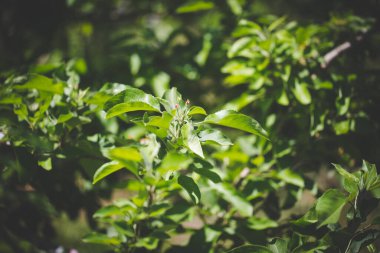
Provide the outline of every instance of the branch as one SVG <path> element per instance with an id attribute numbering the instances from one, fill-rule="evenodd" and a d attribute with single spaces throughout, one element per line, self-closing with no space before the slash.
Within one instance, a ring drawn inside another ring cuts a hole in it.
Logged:
<path id="1" fill-rule="evenodd" d="M 336 58 L 341 54 L 351 48 L 354 44 L 359 42 L 363 40 L 365 33 L 366 35 L 368 31 L 367 31 L 361 35 L 357 36 L 353 42 L 347 41 L 334 48 L 326 54 L 323 57 L 323 63 L 321 63 L 321 67 L 323 68 L 327 68 L 328 65 Z"/>

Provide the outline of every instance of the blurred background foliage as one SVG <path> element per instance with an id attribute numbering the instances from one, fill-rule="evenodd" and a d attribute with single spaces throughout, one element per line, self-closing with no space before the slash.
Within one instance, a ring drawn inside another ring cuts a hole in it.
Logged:
<path id="1" fill-rule="evenodd" d="M 235 169 L 230 172 L 231 181 L 246 167 L 273 169 L 277 171 L 293 171 L 301 176 L 310 190 L 317 184 L 317 195 L 332 185 L 338 185 L 336 179 L 329 174 L 331 162 L 340 163 L 352 169 L 358 168 L 363 158 L 378 165 L 380 161 L 380 9 L 378 0 L 319 1 L 315 0 L 253 0 L 190 1 L 73 0 L 60 1 L 38 0 L 32 1 L 4 0 L 0 3 L 0 165 L 1 172 L 0 201 L 0 252 L 35 252 L 39 249 L 48 250 L 60 246 L 96 252 L 80 243 L 80 235 L 72 237 L 72 231 L 88 231 L 96 226 L 92 214 L 123 186 L 115 175 L 95 187 L 91 184 L 93 173 L 105 160 L 101 152 L 103 147 L 126 143 L 127 137 L 136 134 L 129 124 L 120 119 L 104 120 L 101 104 L 121 89 L 117 83 L 128 84 L 159 95 L 170 86 L 176 86 L 191 103 L 202 105 L 209 113 L 218 109 L 234 109 L 254 117 L 269 131 L 271 142 L 233 132 L 227 134 L 238 143 L 231 150 L 214 153 L 215 159 L 227 158 Z M 266 212 L 274 221 L 281 215 L 270 206 L 280 205 L 279 194 L 283 188 L 276 187 L 262 198 Z M 37 86 L 22 87 L 26 79 L 51 84 L 52 90 L 30 91 Z M 298 188 L 287 187 L 289 191 L 288 205 L 293 206 L 298 197 Z M 69 229 L 65 234 L 63 225 L 75 221 Z M 303 183 L 295 183 L 297 187 L 304 188 Z"/>

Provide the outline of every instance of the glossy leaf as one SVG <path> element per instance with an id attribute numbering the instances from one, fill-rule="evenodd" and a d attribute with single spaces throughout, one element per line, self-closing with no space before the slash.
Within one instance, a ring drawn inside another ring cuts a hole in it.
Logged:
<path id="1" fill-rule="evenodd" d="M 201 107 L 197 106 L 193 106 L 189 108 L 191 109 L 190 110 L 188 114 L 190 116 L 199 114 L 202 115 L 207 115 L 206 111 Z"/>
<path id="2" fill-rule="evenodd" d="M 359 178 L 355 175 L 347 171 L 339 165 L 337 164 L 333 164 L 333 165 L 338 172 L 343 178 L 343 186 L 345 190 L 351 193 L 356 193 L 359 189 L 358 185 L 359 181 Z"/>
<path id="3" fill-rule="evenodd" d="M 359 178 L 353 174 L 350 173 L 343 168 L 338 164 L 334 164 L 333 162 L 333 165 L 340 175 L 344 177 L 347 180 L 357 183 L 359 182 Z"/>
<path id="4" fill-rule="evenodd" d="M 206 123 L 218 125 L 238 129 L 244 131 L 261 136 L 268 139 L 268 134 L 260 125 L 257 121 L 250 117 L 232 110 L 223 110 L 216 113 L 208 115 L 203 122 Z"/>
<path id="5" fill-rule="evenodd" d="M 346 197 L 341 191 L 334 189 L 330 189 L 323 194 L 318 200 L 315 207 L 316 212 L 318 219 L 318 227 L 324 226 L 324 225 L 337 223 L 340 217 L 342 209 L 346 203 Z"/>
<path id="6" fill-rule="evenodd" d="M 119 161 L 132 161 L 139 162 L 142 160 L 142 156 L 139 151 L 135 148 L 131 147 L 115 147 L 117 148 L 113 148 L 106 151 L 106 156 L 110 158 L 111 159 Z"/>
<path id="7" fill-rule="evenodd" d="M 109 99 L 104 105 L 104 109 L 107 113 L 105 118 L 110 118 L 127 112 L 136 111 L 149 111 L 160 112 L 160 106 L 159 102 L 156 98 L 151 95 L 147 94 L 140 90 L 132 87 L 127 87 L 125 90 L 117 94 Z"/>
<path id="8" fill-rule="evenodd" d="M 182 125 L 181 132 L 185 146 L 187 146 L 192 152 L 201 157 L 204 158 L 203 150 L 201 146 L 200 141 L 198 137 L 193 131 L 193 127 L 188 123 L 183 126 Z"/>
<path id="9" fill-rule="evenodd" d="M 201 142 L 208 142 L 220 145 L 232 145 L 232 143 L 229 139 L 224 136 L 223 135 L 221 131 L 212 129 L 209 129 L 202 131 L 199 133 L 199 137 Z"/>
<path id="10" fill-rule="evenodd" d="M 97 183 L 98 181 L 111 174 L 123 168 L 124 167 L 121 163 L 114 161 L 113 161 L 102 165 L 99 169 L 97 169 L 94 175 L 93 180 L 93 184 Z"/>

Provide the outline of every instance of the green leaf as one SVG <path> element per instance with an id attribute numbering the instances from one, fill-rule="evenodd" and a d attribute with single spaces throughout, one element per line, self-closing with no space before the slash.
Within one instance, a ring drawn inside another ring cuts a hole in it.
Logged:
<path id="1" fill-rule="evenodd" d="M 244 164 L 248 162 L 249 158 L 249 156 L 243 152 L 239 152 L 238 150 L 233 150 L 231 149 L 226 151 L 214 152 L 212 156 L 212 157 L 222 161 L 228 160 L 229 163 L 236 163 L 234 162 L 242 163 Z"/>
<path id="2" fill-rule="evenodd" d="M 248 219 L 248 227 L 255 230 L 264 230 L 269 228 L 273 228 L 278 226 L 278 223 L 270 219 L 262 217 L 263 218 L 255 217 L 254 216 Z"/>
<path id="3" fill-rule="evenodd" d="M 201 193 L 197 185 L 192 178 L 184 175 L 180 175 L 178 178 L 178 184 L 182 186 L 187 192 L 195 204 L 198 204 L 200 201 L 201 197 Z"/>
<path id="4" fill-rule="evenodd" d="M 232 110 L 223 110 L 212 114 L 208 115 L 203 122 L 206 123 L 212 124 L 229 127 L 237 129 L 244 131 L 261 136 L 268 139 L 268 134 L 260 125 L 257 121 L 250 117 Z"/>
<path id="5" fill-rule="evenodd" d="M 132 54 L 130 58 L 130 68 L 132 75 L 136 75 L 139 72 L 141 64 L 141 60 L 138 54 Z"/>
<path id="6" fill-rule="evenodd" d="M 231 250 L 226 253 L 271 253 L 273 252 L 269 249 L 263 246 L 257 245 L 245 245 L 238 247 Z"/>
<path id="7" fill-rule="evenodd" d="M 182 97 L 175 87 L 174 87 L 169 90 L 165 91 L 164 96 L 163 94 L 163 99 L 160 99 L 161 104 L 162 104 L 167 112 L 171 114 L 173 110 L 175 110 L 177 104 L 180 104 L 181 100 L 182 102 Z"/>
<path id="8" fill-rule="evenodd" d="M 122 161 L 131 161 L 140 162 L 142 159 L 142 157 L 140 153 L 136 148 L 130 147 L 118 147 L 107 150 L 106 153 L 105 151 L 107 157 L 113 160 Z"/>
<path id="9" fill-rule="evenodd" d="M 302 177 L 298 174 L 290 169 L 285 169 L 278 172 L 277 177 L 278 178 L 285 182 L 289 184 L 292 184 L 301 188 L 305 187 L 304 186 L 304 181 Z"/>
<path id="10" fill-rule="evenodd" d="M 123 91 L 110 98 L 104 105 L 104 109 L 107 113 L 105 118 L 110 118 L 127 112 L 136 111 L 149 111 L 160 112 L 160 106 L 159 102 L 156 98 L 151 95 L 147 94 L 140 90 L 132 87 L 128 87 Z"/>
<path id="11" fill-rule="evenodd" d="M 193 127 L 190 123 L 186 123 L 188 124 L 183 125 L 181 129 L 181 133 L 183 138 L 184 145 L 190 150 L 197 155 L 203 158 L 204 158 L 203 150 L 202 149 L 199 138 L 198 137 L 193 131 Z"/>
<path id="12" fill-rule="evenodd" d="M 38 161 L 38 165 L 45 169 L 45 170 L 50 171 L 52 168 L 52 164 L 50 156 L 48 159 L 44 160 Z"/>
<path id="13" fill-rule="evenodd" d="M 244 93 L 239 97 L 229 102 L 222 107 L 223 110 L 230 110 L 239 111 L 254 101 L 263 96 L 264 93 L 262 92 L 258 92 L 258 93 L 254 95 L 249 95 L 251 94 Z"/>
<path id="14" fill-rule="evenodd" d="M 173 117 L 172 115 L 165 111 L 164 111 L 162 115 L 163 116 L 153 116 L 149 117 L 149 121 L 144 125 L 147 127 L 147 130 L 152 132 L 162 139 L 168 136 L 168 130 L 170 126 L 171 120 L 172 122 Z"/>
<path id="15" fill-rule="evenodd" d="M 281 25 L 286 21 L 286 17 L 284 16 L 285 17 L 281 17 L 277 19 L 273 22 L 272 22 L 268 28 L 268 31 L 273 31 Z"/>
<path id="16" fill-rule="evenodd" d="M 107 245 L 117 245 L 121 244 L 121 242 L 118 238 L 114 237 L 110 237 L 106 235 L 97 233 L 92 233 L 82 238 L 83 242 L 88 243 L 100 244 Z"/>
<path id="17" fill-rule="evenodd" d="M 0 100 L 0 104 L 21 104 L 22 102 L 22 97 L 18 96 L 20 95 L 13 94 L 9 94 L 4 97 L 1 97 Z"/>
<path id="18" fill-rule="evenodd" d="M 211 2 L 201 1 L 197 1 L 195 2 L 191 2 L 181 6 L 178 8 L 176 10 L 177 13 L 185 13 L 201 11 L 212 9 L 214 6 L 215 5 Z"/>
<path id="19" fill-rule="evenodd" d="M 294 225 L 302 227 L 307 226 L 311 224 L 317 223 L 318 221 L 317 212 L 316 214 L 315 206 L 311 208 L 305 215 L 298 219 L 292 222 Z"/>
<path id="20" fill-rule="evenodd" d="M 220 176 L 215 172 L 209 169 L 194 169 L 194 173 L 195 172 L 205 177 L 215 183 L 220 183 L 222 180 Z"/>
<path id="21" fill-rule="evenodd" d="M 289 100 L 285 90 L 282 90 L 280 97 L 277 100 L 277 101 L 280 105 L 287 106 L 289 105 Z"/>
<path id="22" fill-rule="evenodd" d="M 187 169 L 190 164 L 192 163 L 193 159 L 185 154 L 181 154 L 177 152 L 168 152 L 162 161 L 161 164 L 158 169 L 161 173 L 165 173 L 169 171 L 174 171 L 182 169 Z"/>
<path id="23" fill-rule="evenodd" d="M 204 66 L 206 62 L 212 47 L 212 35 L 208 33 L 203 36 L 203 44 L 202 48 L 194 58 L 194 61 L 200 66 Z"/>
<path id="24" fill-rule="evenodd" d="M 336 135 L 340 135 L 347 134 L 350 130 L 351 121 L 349 120 L 342 120 L 344 121 L 334 122 L 333 123 L 333 127 L 336 134 Z"/>
<path id="25" fill-rule="evenodd" d="M 36 74 L 32 74 L 28 76 L 28 81 L 22 85 L 16 85 L 15 84 L 14 89 L 18 90 L 33 89 L 35 89 L 41 91 L 57 94 L 63 94 L 64 89 L 64 85 L 61 81 L 56 83 L 51 79 L 41 75 Z"/>
<path id="26" fill-rule="evenodd" d="M 288 252 L 288 241 L 281 238 L 276 238 L 275 242 L 273 243 L 268 244 L 268 248 L 273 252 L 271 253 L 284 253 Z"/>
<path id="27" fill-rule="evenodd" d="M 310 104 L 311 102 L 311 96 L 309 91 L 307 87 L 307 84 L 303 83 L 296 82 L 295 84 L 295 88 L 292 91 L 296 98 L 301 104 L 306 105 Z"/>
<path id="28" fill-rule="evenodd" d="M 359 253 L 361 249 L 375 241 L 379 237 L 380 233 L 380 231 L 378 230 L 373 229 L 369 229 L 353 237 L 353 240 L 352 240 L 348 251 L 345 252 L 350 253 Z"/>
<path id="29" fill-rule="evenodd" d="M 110 206 L 106 206 L 98 210 L 94 213 L 93 218 L 105 218 L 110 217 L 116 215 L 122 215 L 122 212 L 119 207 L 118 207 L 114 205 L 108 205 Z"/>
<path id="30" fill-rule="evenodd" d="M 69 120 L 74 116 L 73 113 L 69 112 L 70 113 L 64 114 L 59 115 L 58 119 L 57 120 L 57 124 L 63 123 Z"/>
<path id="31" fill-rule="evenodd" d="M 150 237 L 146 237 L 139 239 L 138 240 L 135 245 L 135 246 L 140 248 L 142 247 L 147 249 L 151 251 L 157 248 L 159 240 L 156 238 L 152 237 L 148 236 Z"/>
<path id="32" fill-rule="evenodd" d="M 318 228 L 324 225 L 338 223 L 342 209 L 346 203 L 346 197 L 341 191 L 334 189 L 330 189 L 323 194 L 317 201 L 315 208 L 318 219 Z"/>
<path id="33" fill-rule="evenodd" d="M 243 9 L 241 5 L 239 0 L 227 0 L 227 2 L 232 12 L 236 15 L 240 15 L 242 13 Z"/>
<path id="34" fill-rule="evenodd" d="M 114 161 L 103 164 L 95 173 L 93 179 L 93 184 L 94 184 L 100 180 L 114 172 L 115 172 L 123 168 L 125 166 L 120 163 L 115 161 Z"/>
<path id="35" fill-rule="evenodd" d="M 334 164 L 333 162 L 333 165 L 338 172 L 343 178 L 343 185 L 344 189 L 351 193 L 357 192 L 358 191 L 358 187 L 359 179 L 356 175 L 350 173 L 343 168 L 338 164 Z"/>
<path id="36" fill-rule="evenodd" d="M 342 169 L 341 165 L 332 163 L 335 168 L 341 176 L 342 176 L 346 179 L 354 182 L 357 183 L 359 182 L 359 178 L 353 174 L 352 174 L 348 172 L 343 168 Z"/>
<path id="37" fill-rule="evenodd" d="M 120 233 L 125 235 L 129 237 L 133 237 L 135 236 L 135 232 L 134 232 L 133 228 L 124 221 L 118 221 L 120 222 L 115 222 L 113 223 L 113 227 Z"/>
<path id="38" fill-rule="evenodd" d="M 199 114 L 203 115 L 207 115 L 206 111 L 201 107 L 197 106 L 194 106 L 190 107 L 190 112 L 189 110 L 188 116 L 196 115 Z"/>
<path id="39" fill-rule="evenodd" d="M 223 135 L 221 131 L 213 129 L 206 129 L 208 130 L 204 130 L 199 133 L 199 137 L 201 142 L 208 142 L 217 144 L 222 145 L 232 145 L 232 143 L 229 139 L 224 136 Z"/>
<path id="40" fill-rule="evenodd" d="M 231 203 L 233 207 L 235 207 L 238 212 L 239 212 L 241 216 L 245 217 L 249 217 L 252 215 L 253 209 L 252 205 L 242 196 L 240 194 L 234 187 L 226 183 L 221 183 L 223 184 L 214 184 L 212 187 L 218 191 L 227 202 Z"/>
<path id="41" fill-rule="evenodd" d="M 146 170 L 151 170 L 153 166 L 153 162 L 157 156 L 159 151 L 160 151 L 161 144 L 158 142 L 157 143 L 156 135 L 152 134 L 149 134 L 145 139 L 146 144 L 143 147 L 139 148 L 140 151 L 142 155 L 144 161 L 144 165 Z"/>
<path id="42" fill-rule="evenodd" d="M 365 172 L 363 176 L 364 178 L 364 183 L 365 187 L 367 190 L 374 189 L 374 186 L 378 184 L 378 179 L 377 170 L 375 164 L 371 164 L 366 161 L 363 160 L 363 163 L 362 170 Z"/>
<path id="43" fill-rule="evenodd" d="M 250 46 L 254 40 L 250 37 L 244 37 L 239 39 L 230 47 L 230 48 L 227 54 L 228 58 L 231 58 L 236 56 L 242 51 Z"/>
<path id="44" fill-rule="evenodd" d="M 159 72 L 158 74 L 154 76 L 151 83 L 151 87 L 156 97 L 162 97 L 165 92 L 165 91 L 169 89 L 170 77 L 167 73 L 163 72 Z"/>

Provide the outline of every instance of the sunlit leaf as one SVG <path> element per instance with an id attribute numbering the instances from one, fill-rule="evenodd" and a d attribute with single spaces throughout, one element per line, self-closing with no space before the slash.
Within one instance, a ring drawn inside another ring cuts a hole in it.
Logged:
<path id="1" fill-rule="evenodd" d="M 142 160 L 142 157 L 140 153 L 136 148 L 130 147 L 118 147 L 107 150 L 105 153 L 108 158 L 119 161 L 125 161 L 125 160 L 129 161 L 133 161 L 138 162 Z"/>
<path id="2" fill-rule="evenodd" d="M 64 84 L 61 82 L 54 82 L 54 80 L 44 76 L 36 74 L 32 74 L 28 76 L 28 81 L 22 85 L 16 85 L 15 84 L 14 89 L 18 90 L 33 89 L 35 89 L 41 91 L 57 94 L 63 94 L 64 88 Z"/>
<path id="3" fill-rule="evenodd" d="M 244 37 L 239 39 L 230 47 L 230 48 L 227 54 L 228 57 L 231 58 L 236 56 L 243 50 L 247 48 L 251 45 L 253 41 L 252 38 L 248 37 Z"/>
<path id="4" fill-rule="evenodd" d="M 311 95 L 307 87 L 307 84 L 303 83 L 300 83 L 296 82 L 295 85 L 295 87 L 292 91 L 296 98 L 301 104 L 306 105 L 310 104 L 311 102 Z"/>
<path id="5" fill-rule="evenodd" d="M 284 239 L 280 238 L 276 238 L 274 243 L 272 243 L 268 244 L 268 248 L 273 252 L 271 253 L 283 253 L 288 252 L 288 241 Z"/>
<path id="6" fill-rule="evenodd" d="M 138 54 L 132 54 L 130 58 L 130 68 L 132 75 L 136 75 L 139 72 L 141 64 L 141 60 Z"/>
<path id="7" fill-rule="evenodd" d="M 174 171 L 182 169 L 187 169 L 188 166 L 192 163 L 193 159 L 187 155 L 178 153 L 179 152 L 168 152 L 162 161 L 161 164 L 158 169 L 159 170 L 163 173 L 170 171 Z"/>
<path id="8" fill-rule="evenodd" d="M 50 156 L 49 158 L 48 158 L 45 160 L 38 161 L 38 165 L 45 169 L 45 170 L 50 171 L 52 168 L 52 164 Z"/>
<path id="9" fill-rule="evenodd" d="M 196 2 L 191 2 L 181 6 L 182 7 L 177 8 L 176 12 L 179 13 L 185 13 L 201 11 L 212 9 L 214 6 L 215 5 L 211 2 L 201 1 L 194 1 Z"/>
<path id="10" fill-rule="evenodd" d="M 304 186 L 304 181 L 302 177 L 291 169 L 284 169 L 286 170 L 281 170 L 277 175 L 278 178 L 287 183 L 292 184 L 301 188 L 305 187 Z"/>
<path id="11" fill-rule="evenodd" d="M 160 105 L 158 100 L 154 97 L 138 89 L 130 87 L 127 87 L 125 90 L 112 97 L 106 102 L 103 109 L 107 112 L 106 117 L 109 118 L 128 112 L 135 111 L 149 111 L 160 112 Z"/>
<path id="12" fill-rule="evenodd" d="M 198 137 L 193 131 L 193 127 L 189 123 L 182 126 L 181 131 L 181 132 L 185 146 L 187 146 L 192 152 L 201 157 L 204 158 L 203 150 L 201 146 L 200 141 Z"/>
<path id="13" fill-rule="evenodd" d="M 234 128 L 264 137 L 264 138 L 268 139 L 268 134 L 260 125 L 257 121 L 250 117 L 232 110 L 224 110 L 208 115 L 204 120 L 205 123 L 213 124 L 223 126 Z"/>
<path id="14" fill-rule="evenodd" d="M 342 209 L 346 203 L 346 197 L 341 191 L 334 189 L 330 189 L 323 194 L 317 201 L 315 208 L 318 219 L 318 227 L 320 227 L 329 224 L 337 223 L 340 217 Z"/>
<path id="15" fill-rule="evenodd" d="M 191 109 L 190 110 L 188 114 L 190 116 L 199 114 L 202 115 L 207 115 L 206 111 L 201 107 L 197 106 L 193 106 L 189 108 Z"/>
<path id="16" fill-rule="evenodd" d="M 95 173 L 93 179 L 93 184 L 94 184 L 100 180 L 113 173 L 123 168 L 124 167 L 121 163 L 114 161 L 113 161 L 102 165 Z"/>
<path id="17" fill-rule="evenodd" d="M 269 228 L 273 228 L 278 226 L 278 223 L 272 220 L 267 218 L 262 218 L 256 217 L 252 216 L 254 217 L 249 218 L 248 223 L 248 227 L 255 230 L 264 230 Z"/>
<path id="18" fill-rule="evenodd" d="M 222 132 L 218 130 L 210 129 L 206 129 L 208 130 L 204 130 L 199 133 L 199 137 L 201 142 L 208 142 L 220 145 L 232 145 L 232 143 L 227 137 L 223 136 Z"/>
<path id="19" fill-rule="evenodd" d="M 221 183 L 223 184 L 217 184 L 213 185 L 213 188 L 217 190 L 227 202 L 231 203 L 234 208 L 238 211 L 240 215 L 244 217 L 248 217 L 252 215 L 253 209 L 252 205 L 242 196 L 240 194 L 237 190 L 230 185 L 226 183 Z"/>

